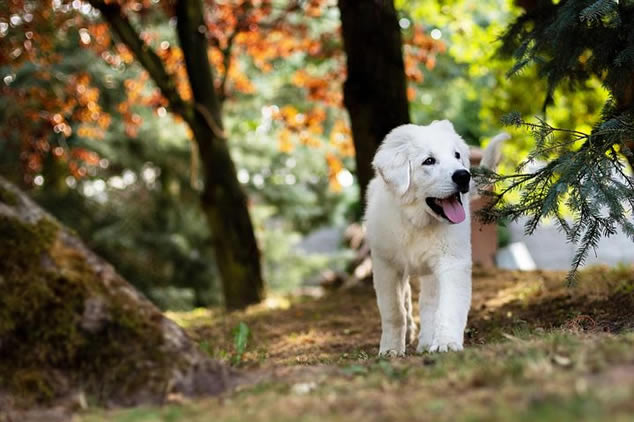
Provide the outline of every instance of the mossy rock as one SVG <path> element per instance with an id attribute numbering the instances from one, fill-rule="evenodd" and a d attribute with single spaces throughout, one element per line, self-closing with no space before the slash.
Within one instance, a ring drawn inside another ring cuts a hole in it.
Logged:
<path id="1" fill-rule="evenodd" d="M 13 191 L 6 188 L 2 185 L 0 183 L 0 202 L 8 205 L 13 206 L 17 205 L 18 201 L 18 197 Z"/>
<path id="2" fill-rule="evenodd" d="M 0 178 L 0 319 L 0 395 L 9 395 L 20 406 L 47 403 L 80 391 L 103 405 L 129 405 L 160 402 L 171 393 L 187 395 L 214 394 L 231 387 L 235 379 L 234 373 L 202 352 L 175 323 L 164 317 L 162 313 L 114 271 L 110 265 L 90 251 L 79 239 L 12 185 Z"/>

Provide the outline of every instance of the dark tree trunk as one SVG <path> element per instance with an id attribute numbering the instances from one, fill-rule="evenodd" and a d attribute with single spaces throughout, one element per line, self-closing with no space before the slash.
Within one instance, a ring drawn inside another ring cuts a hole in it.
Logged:
<path id="1" fill-rule="evenodd" d="M 616 98 L 617 110 L 621 113 L 627 113 L 634 109 L 634 73 L 632 73 L 628 84 L 622 88 L 620 92 L 617 93 Z M 629 140 L 624 142 L 625 147 L 630 151 L 625 150 L 625 156 L 629 164 L 632 171 L 634 171 L 634 140 Z"/>
<path id="2" fill-rule="evenodd" d="M 170 110 L 182 116 L 192 130 L 203 165 L 204 179 L 204 188 L 201 198 L 201 205 L 206 216 L 213 239 L 217 264 L 222 281 L 226 308 L 237 309 L 261 301 L 263 296 L 263 282 L 260 264 L 260 256 L 250 218 L 246 196 L 238 182 L 235 169 L 223 133 L 220 100 L 214 86 L 213 72 L 207 57 L 208 45 L 200 0 L 179 0 L 176 5 L 178 35 L 185 58 L 190 85 L 194 96 L 194 104 L 184 101 L 179 95 L 173 80 L 154 51 L 145 45 L 117 3 L 100 0 L 90 0 L 91 4 L 101 11 L 113 31 L 130 49 L 155 82 L 169 102 Z"/>
<path id="3" fill-rule="evenodd" d="M 222 278 L 226 308 L 237 309 L 261 301 L 263 294 L 263 282 L 261 274 L 260 257 L 248 209 L 247 199 L 237 179 L 235 167 L 230 155 L 223 133 L 221 102 L 214 86 L 213 72 L 207 56 L 208 43 L 204 31 L 199 30 L 204 27 L 202 4 L 199 0 L 180 0 L 176 6 L 178 35 L 184 54 L 188 75 L 196 105 L 194 121 L 191 125 L 198 147 L 204 172 L 204 189 L 201 199 L 202 205 L 212 233 L 217 264 Z"/>
<path id="4" fill-rule="evenodd" d="M 409 115 L 404 66 L 402 55 L 402 40 L 396 11 L 392 0 L 338 0 L 341 17 L 344 46 L 347 57 L 347 79 L 344 85 L 344 103 L 350 116 L 356 156 L 357 176 L 363 201 L 367 185 L 373 176 L 371 162 L 378 147 L 387 133 L 395 127 L 410 122 Z"/>

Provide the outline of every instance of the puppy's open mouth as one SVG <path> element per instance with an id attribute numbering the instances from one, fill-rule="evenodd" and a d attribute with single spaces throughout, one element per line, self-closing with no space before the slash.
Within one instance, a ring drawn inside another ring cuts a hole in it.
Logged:
<path id="1" fill-rule="evenodd" d="M 466 216 L 459 192 L 445 198 L 439 198 L 427 197 L 426 200 L 427 205 L 431 208 L 434 213 L 454 224 L 464 221 Z"/>

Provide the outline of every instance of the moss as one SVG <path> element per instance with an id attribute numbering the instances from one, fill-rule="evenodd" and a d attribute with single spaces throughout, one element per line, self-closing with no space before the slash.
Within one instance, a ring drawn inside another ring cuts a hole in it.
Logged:
<path id="1" fill-rule="evenodd" d="M 13 192 L 12 192 L 5 187 L 0 184 L 0 202 L 10 206 L 16 206 L 18 203 L 18 196 Z"/>
<path id="2" fill-rule="evenodd" d="M 30 224 L 15 218 L 4 215 L 0 217 L 0 258 L 5 266 L 10 265 L 12 266 L 24 264 L 26 261 L 37 260 L 42 252 L 49 249 L 56 237 L 59 226 L 53 221 L 43 218 L 36 223 Z"/>
<path id="3" fill-rule="evenodd" d="M 13 218 L 0 215 L 0 284 L 3 290 L 0 301 L 0 389 L 8 389 L 21 399 L 24 404 L 47 401 L 66 392 L 64 387 L 80 385 L 87 393 L 103 401 L 110 400 L 114 395 L 124 397 L 142 388 L 158 394 L 165 388 L 165 368 L 174 361 L 164 355 L 162 332 L 160 328 L 161 315 L 152 309 L 139 309 L 138 303 L 117 289 L 117 283 L 107 289 L 81 251 L 70 245 L 65 245 L 58 235 L 60 228 L 54 221 L 44 217 L 32 225 Z M 98 330 L 88 331 L 82 328 L 81 322 L 85 304 L 88 298 L 102 298 L 107 315 Z"/>
<path id="4" fill-rule="evenodd" d="M 50 247 L 55 239 L 58 228 L 54 223 L 47 220 L 41 220 L 34 224 L 24 223 L 17 219 L 4 216 L 0 216 L 0 270 L 3 292 L 0 298 L 0 338 L 15 325 L 15 313 L 25 306 L 29 309 L 38 302 L 41 297 L 46 295 L 47 286 L 41 282 L 40 275 L 31 269 L 40 267 L 41 254 Z M 28 287 L 34 289 L 32 293 L 26 294 L 24 290 Z"/>
<path id="5" fill-rule="evenodd" d="M 13 371 L 13 375 L 11 383 L 12 391 L 16 391 L 22 393 L 21 396 L 29 400 L 28 396 L 29 392 L 37 392 L 37 397 L 41 399 L 52 399 L 55 395 L 55 381 L 46 372 L 36 369 L 28 369 L 18 368 Z"/>
<path id="6" fill-rule="evenodd" d="M 46 379 L 20 361 L 15 361 L 16 357 L 23 358 L 24 354 L 45 356 L 41 346 L 47 338 L 37 338 L 41 333 L 38 329 L 38 323 L 51 319 L 58 319 L 56 315 L 44 316 L 43 309 L 49 310 L 52 293 L 40 270 L 43 253 L 52 246 L 58 230 L 57 225 L 51 221 L 43 219 L 32 225 L 7 216 L 0 216 L 0 274 L 2 274 L 2 287 L 3 293 L 0 297 L 0 336 L 3 340 L 2 344 L 0 364 L 1 384 L 19 392 L 36 391 L 38 396 L 47 397 L 51 395 L 52 387 Z"/>
<path id="7" fill-rule="evenodd" d="M 107 290 L 82 255 L 78 254 L 76 250 L 58 245 L 52 252 L 53 257 L 67 279 L 90 289 L 90 297 L 103 297 L 108 306 L 108 320 L 102 329 L 95 333 L 83 332 L 83 344 L 78 348 L 76 361 L 81 363 L 80 368 L 81 372 L 89 374 L 99 374 L 99 377 L 84 377 L 86 387 L 105 397 L 111 395 L 115 389 L 124 395 L 144 385 L 150 388 L 164 388 L 164 384 L 157 387 L 151 377 L 162 374 L 161 368 L 170 363 L 162 350 L 163 338 L 161 329 L 159 325 L 163 317 L 158 311 L 142 309 L 136 301 L 125 294 L 119 294 L 117 289 L 121 284 L 114 283 Z"/>

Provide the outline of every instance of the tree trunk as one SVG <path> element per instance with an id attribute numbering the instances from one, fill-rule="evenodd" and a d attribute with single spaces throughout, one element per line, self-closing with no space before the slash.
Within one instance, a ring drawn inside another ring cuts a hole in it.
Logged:
<path id="1" fill-rule="evenodd" d="M 365 196 L 366 187 L 374 174 L 371 164 L 374 154 L 388 132 L 397 126 L 410 123 L 404 66 L 402 55 L 402 39 L 396 11 L 392 0 L 339 0 L 344 46 L 347 57 L 347 79 L 344 85 L 344 102 L 350 117 L 356 156 L 357 173 L 362 201 Z"/>
<path id="2" fill-rule="evenodd" d="M 161 312 L 122 278 L 109 264 L 93 253 L 70 231 L 41 209 L 24 194 L 4 180 L 0 178 L 0 348 L 0 400 L 8 395 L 18 405 L 28 406 L 34 403 L 54 401 L 82 392 L 107 405 L 134 405 L 140 403 L 162 403 L 169 394 L 195 395 L 219 393 L 232 386 L 236 379 L 236 374 L 201 351 L 174 322 L 164 317 Z"/>
<path id="3" fill-rule="evenodd" d="M 631 113 L 634 107 L 634 71 L 630 76 L 629 82 L 615 96 L 617 107 L 617 112 L 625 114 L 626 113 Z M 629 140 L 624 141 L 624 145 L 628 150 L 623 151 L 632 171 L 634 172 L 634 140 L 629 139 Z"/>
<path id="4" fill-rule="evenodd" d="M 137 59 L 150 75 L 168 101 L 171 111 L 182 116 L 192 130 L 202 160 L 204 176 L 204 188 L 201 198 L 201 205 L 206 216 L 213 240 L 217 266 L 222 280 L 225 303 L 228 309 L 238 309 L 263 300 L 263 282 L 260 264 L 260 256 L 248 209 L 247 198 L 238 182 L 235 167 L 230 155 L 223 132 L 221 103 L 215 89 L 213 73 L 207 56 L 208 45 L 201 0 L 177 0 L 176 5 L 178 35 L 185 58 L 188 76 L 194 99 L 194 104 L 184 101 L 179 95 L 173 80 L 166 70 L 160 58 L 141 39 L 117 3 L 100 0 L 89 0 L 92 5 L 100 10 L 112 29 L 135 55 Z"/>
<path id="5" fill-rule="evenodd" d="M 261 274 L 260 257 L 248 209 L 247 198 L 238 182 L 235 168 L 223 132 L 221 103 L 214 86 L 214 75 L 207 56 L 208 42 L 204 32 L 199 29 L 205 27 L 201 0 L 179 0 L 176 7 L 178 35 L 186 63 L 186 67 L 196 106 L 195 120 L 192 129 L 197 143 L 204 172 L 204 189 L 201 199 L 202 206 L 212 233 L 217 264 L 223 281 L 225 304 L 228 309 L 238 309 L 261 301 L 263 296 L 263 282 Z"/>

